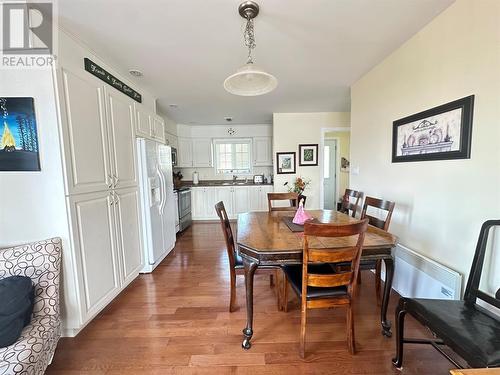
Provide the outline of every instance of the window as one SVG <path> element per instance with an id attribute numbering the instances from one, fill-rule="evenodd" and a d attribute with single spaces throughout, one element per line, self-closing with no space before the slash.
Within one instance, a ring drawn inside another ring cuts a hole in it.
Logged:
<path id="1" fill-rule="evenodd" d="M 220 174 L 230 173 L 233 174 L 251 174 L 251 154 L 252 144 L 250 139 L 235 139 L 233 140 L 215 140 L 216 172 Z"/>

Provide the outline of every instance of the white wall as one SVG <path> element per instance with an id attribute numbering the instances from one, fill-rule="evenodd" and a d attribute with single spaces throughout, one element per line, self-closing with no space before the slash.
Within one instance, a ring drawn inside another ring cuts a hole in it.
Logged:
<path id="1" fill-rule="evenodd" d="M 265 124 L 245 125 L 193 125 L 177 124 L 177 134 L 179 137 L 196 138 L 248 138 L 264 136 L 272 137 L 272 125 Z M 232 175 L 228 175 L 216 174 L 215 168 L 179 168 L 184 176 L 184 180 L 192 180 L 192 172 L 198 172 L 200 180 L 228 180 L 232 179 Z M 253 174 L 263 174 L 267 176 L 273 172 L 271 167 L 253 167 Z M 231 137 L 228 133 L 229 128 L 234 129 L 234 133 Z M 240 177 L 248 177 L 245 174 Z"/>
<path id="2" fill-rule="evenodd" d="M 322 164 L 320 155 L 318 155 L 319 161 L 319 166 L 299 166 L 298 153 L 299 144 L 320 144 L 322 128 L 349 128 L 350 124 L 350 114 L 347 112 L 318 112 L 316 113 L 274 113 L 273 118 L 273 160 L 275 165 L 276 163 L 276 152 L 295 152 L 297 159 L 297 173 L 293 175 L 291 174 L 276 174 L 276 164 L 274 167 L 274 190 L 278 192 L 281 191 L 287 191 L 283 185 L 286 182 L 292 183 L 296 177 L 300 176 L 311 180 L 311 184 L 304 193 L 307 197 L 307 208 L 312 209 L 318 209 L 320 205 L 320 169 Z"/>
<path id="3" fill-rule="evenodd" d="M 500 2 L 495 0 L 458 0 L 406 43 L 351 87 L 351 174 L 354 167 L 359 167 L 359 175 L 351 175 L 351 185 L 369 195 L 396 201 L 396 207 L 390 230 L 399 236 L 401 243 L 463 274 L 467 278 L 480 226 L 485 219 L 500 217 Z M 391 164 L 392 121 L 472 94 L 476 95 L 472 135 L 472 154 L 470 159 Z M 500 286 L 500 262 L 497 263 L 496 287 Z"/>

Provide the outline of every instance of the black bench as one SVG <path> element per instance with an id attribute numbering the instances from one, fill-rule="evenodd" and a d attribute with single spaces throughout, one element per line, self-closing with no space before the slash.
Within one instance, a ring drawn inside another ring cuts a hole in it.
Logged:
<path id="1" fill-rule="evenodd" d="M 403 343 L 422 344 L 430 344 L 435 348 L 457 367 L 463 368 L 442 349 L 444 344 L 464 359 L 469 366 L 477 368 L 494 367 L 500 367 L 500 317 L 477 304 L 478 298 L 495 308 L 500 308 L 500 288 L 496 293 L 495 298 L 479 290 L 480 280 L 491 227 L 500 226 L 500 220 L 489 220 L 482 225 L 463 301 L 409 298 L 402 297 L 396 310 L 396 358 L 393 359 L 393 364 L 401 369 L 403 361 Z M 420 339 L 404 338 L 404 321 L 406 313 L 410 314 L 420 322 L 431 330 L 438 339 Z"/>

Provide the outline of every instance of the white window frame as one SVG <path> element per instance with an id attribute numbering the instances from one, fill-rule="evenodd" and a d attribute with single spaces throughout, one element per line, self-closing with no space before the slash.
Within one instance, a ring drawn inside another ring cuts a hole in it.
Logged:
<path id="1" fill-rule="evenodd" d="M 253 175 L 253 140 L 250 138 L 232 138 L 230 139 L 224 138 L 220 139 L 214 139 L 213 142 L 214 157 L 215 161 L 214 163 L 215 169 L 216 174 L 221 175 L 233 174 L 244 175 Z M 249 164 L 249 168 L 247 172 L 239 172 L 239 170 L 233 170 L 219 171 L 219 160 L 218 149 L 217 145 L 220 144 L 243 144 L 241 143 L 248 144 Z"/>

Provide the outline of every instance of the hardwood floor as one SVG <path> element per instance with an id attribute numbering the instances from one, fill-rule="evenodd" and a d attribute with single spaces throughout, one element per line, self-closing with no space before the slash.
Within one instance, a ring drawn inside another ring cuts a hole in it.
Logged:
<path id="1" fill-rule="evenodd" d="M 307 353 L 305 361 L 299 358 L 300 309 L 297 297 L 291 298 L 288 313 L 277 311 L 274 289 L 269 287 L 268 275 L 255 275 L 254 329 L 253 346 L 248 352 L 241 349 L 242 331 L 245 323 L 244 277 L 239 276 L 237 282 L 237 302 L 240 310 L 229 314 L 229 276 L 227 256 L 224 249 L 224 240 L 219 224 L 195 224 L 178 238 L 177 246 L 153 274 L 140 276 L 104 311 L 75 338 L 61 338 L 52 364 L 47 371 L 46 375 L 191 374 L 389 374 L 448 374 L 450 364 L 431 347 L 407 345 L 405 367 L 401 372 L 393 368 L 391 359 L 395 352 L 394 338 L 388 339 L 380 335 L 379 312 L 376 303 L 372 273 L 364 272 L 359 294 L 354 304 L 357 352 L 353 357 L 348 353 L 345 335 L 345 313 L 342 309 L 309 311 L 307 328 Z M 407 331 L 415 336 L 423 336 L 428 333 L 408 316 Z M 397 297 L 394 293 L 391 299 L 390 311 L 392 321 Z"/>

